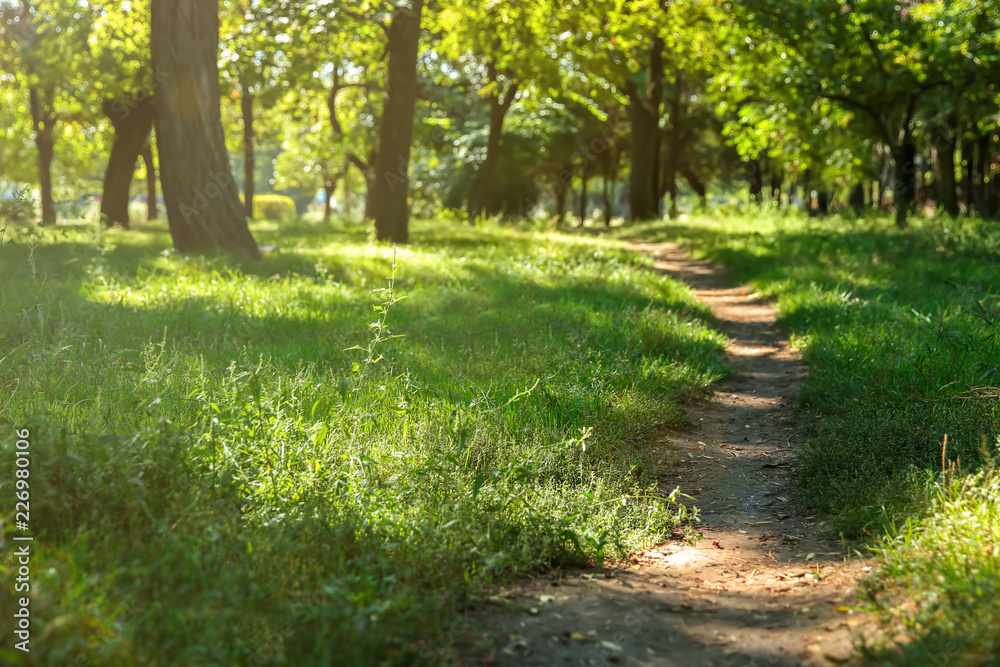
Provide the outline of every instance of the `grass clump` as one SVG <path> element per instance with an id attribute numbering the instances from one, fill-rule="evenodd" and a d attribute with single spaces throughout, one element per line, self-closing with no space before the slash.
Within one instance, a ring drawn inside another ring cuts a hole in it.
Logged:
<path id="1" fill-rule="evenodd" d="M 992 465 L 969 476 L 955 475 L 955 467 L 947 475 L 928 475 L 923 478 L 927 514 L 921 518 L 910 518 L 879 546 L 881 566 L 862 588 L 863 601 L 880 622 L 882 634 L 865 645 L 866 657 L 892 660 L 893 664 L 908 665 L 944 664 L 961 665 L 992 665 L 1000 651 L 1000 514 L 1000 476 Z"/>
<path id="2" fill-rule="evenodd" d="M 684 511 L 656 492 L 645 442 L 659 429 L 684 423 L 682 404 L 721 375 L 723 338 L 706 326 L 707 312 L 689 293 L 613 242 L 427 222 L 415 226 L 412 245 L 394 252 L 370 244 L 363 229 L 350 226 L 258 223 L 253 232 L 279 251 L 258 263 L 175 255 L 162 224 L 108 231 L 85 225 L 9 232 L 0 252 L 4 280 L 0 288 L 0 384 L 10 392 L 0 408 L 0 422 L 32 433 L 33 637 L 43 637 L 31 657 L 41 664 L 410 664 L 437 660 L 448 648 L 438 636 L 457 611 L 495 583 L 534 569 L 614 559 L 667 535 Z M 12 618 L 14 599 L 0 591 L 0 618 Z M 9 552 L 0 561 L 5 579 L 17 567 Z M 0 448 L 9 455 L 13 437 L 3 437 Z M 0 495 L 9 499 L 13 488 L 4 480 Z"/>

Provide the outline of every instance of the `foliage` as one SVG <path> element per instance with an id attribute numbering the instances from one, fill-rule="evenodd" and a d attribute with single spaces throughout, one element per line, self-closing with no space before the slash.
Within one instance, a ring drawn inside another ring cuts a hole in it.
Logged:
<path id="1" fill-rule="evenodd" d="M 290 197 L 283 195 L 265 194 L 254 196 L 254 218 L 265 220 L 281 221 L 292 218 L 296 215 L 296 206 L 294 200 Z"/>

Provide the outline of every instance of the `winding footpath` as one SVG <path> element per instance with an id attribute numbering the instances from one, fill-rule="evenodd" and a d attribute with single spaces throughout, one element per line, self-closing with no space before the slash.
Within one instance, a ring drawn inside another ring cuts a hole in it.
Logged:
<path id="1" fill-rule="evenodd" d="M 653 256 L 655 268 L 688 285 L 714 312 L 717 328 L 731 340 L 726 356 L 735 373 L 717 385 L 713 398 L 688 406 L 695 430 L 665 434 L 654 446 L 662 448 L 667 463 L 660 488 L 668 493 L 676 487 L 697 498 L 703 538 L 693 546 L 679 541 L 661 545 L 637 557 L 630 567 L 609 572 L 576 571 L 525 582 L 503 593 L 505 602 L 470 613 L 470 623 L 502 638 L 485 651 L 474 651 L 454 661 L 465 665 L 603 665 L 703 667 L 830 665 L 850 663 L 853 633 L 864 620 L 848 608 L 856 602 L 855 585 L 871 564 L 846 553 L 842 545 L 817 540 L 818 519 L 798 511 L 788 473 L 799 433 L 791 410 L 804 373 L 803 361 L 775 325 L 776 310 L 747 287 L 733 287 L 721 266 L 693 259 L 673 244 L 636 244 L 633 249 Z"/>

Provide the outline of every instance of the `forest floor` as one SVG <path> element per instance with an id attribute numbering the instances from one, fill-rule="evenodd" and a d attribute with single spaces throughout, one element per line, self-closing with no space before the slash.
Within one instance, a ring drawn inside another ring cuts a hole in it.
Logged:
<path id="1" fill-rule="evenodd" d="M 853 636 L 870 621 L 855 611 L 857 582 L 872 566 L 841 543 L 822 540 L 819 521 L 800 510 L 788 475 L 800 430 L 792 408 L 806 367 L 784 333 L 775 326 L 776 310 L 749 287 L 734 287 L 723 269 L 712 262 L 692 259 L 676 244 L 635 244 L 632 249 L 654 256 L 655 268 L 691 286 L 697 297 L 711 307 L 719 330 L 731 340 L 726 355 L 734 373 L 717 384 L 712 398 L 688 406 L 694 429 L 665 432 L 653 445 L 662 450 L 661 490 L 668 493 L 677 487 L 694 497 L 701 521 L 696 538 L 659 545 L 612 570 L 563 571 L 513 585 L 467 616 L 468 637 L 457 645 L 456 662 L 471 665 L 659 665 L 698 666 L 831 665 L 851 662 Z"/>

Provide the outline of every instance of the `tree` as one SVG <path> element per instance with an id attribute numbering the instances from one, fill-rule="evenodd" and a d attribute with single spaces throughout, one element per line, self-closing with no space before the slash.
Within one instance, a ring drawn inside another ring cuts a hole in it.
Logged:
<path id="1" fill-rule="evenodd" d="M 72 119 L 79 120 L 78 88 L 83 84 L 84 74 L 88 69 L 89 48 L 87 42 L 92 9 L 58 1 L 0 0 L 0 61 L 11 78 L 4 77 L 3 83 L 15 85 L 26 97 L 35 152 L 41 207 L 41 224 L 46 225 L 56 224 L 52 171 L 59 123 Z"/>
<path id="2" fill-rule="evenodd" d="M 151 22 L 151 54 L 155 81 L 156 128 L 160 161 L 160 176 L 171 235 L 176 249 L 183 252 L 200 252 L 214 249 L 237 252 L 254 259 L 260 259 L 260 252 L 249 230 L 230 168 L 221 121 L 218 63 L 219 16 L 217 3 L 200 0 L 153 0 Z"/>
<path id="3" fill-rule="evenodd" d="M 740 5 L 746 10 L 744 17 L 751 33 L 746 36 L 747 45 L 768 44 L 781 48 L 787 55 L 781 66 L 764 70 L 768 76 L 781 78 L 819 98 L 831 101 L 854 118 L 853 125 L 889 151 L 894 165 L 893 187 L 896 204 L 896 224 L 902 227 L 913 204 L 916 186 L 917 120 L 931 98 L 939 93 L 953 96 L 956 87 L 986 75 L 986 63 L 971 55 L 982 45 L 988 61 L 995 62 L 997 50 L 985 47 L 982 27 L 992 24 L 985 4 L 967 0 L 951 3 L 914 2 L 901 4 L 887 0 L 817 0 L 776 5 L 762 0 L 747 0 Z"/>
<path id="4" fill-rule="evenodd" d="M 408 201 L 409 165 L 417 89 L 417 61 L 423 5 L 423 0 L 408 0 L 397 5 L 388 28 L 388 64 L 385 101 L 380 125 L 378 155 L 375 162 L 372 200 L 376 234 L 378 239 L 401 243 L 408 242 L 409 205 Z"/>

